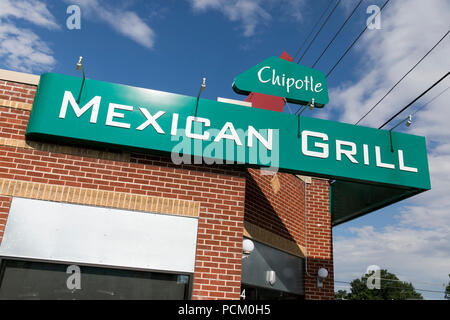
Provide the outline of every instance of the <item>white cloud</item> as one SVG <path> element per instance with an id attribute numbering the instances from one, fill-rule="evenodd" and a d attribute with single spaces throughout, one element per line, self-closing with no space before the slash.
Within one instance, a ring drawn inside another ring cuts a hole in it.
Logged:
<path id="1" fill-rule="evenodd" d="M 432 189 L 403 202 L 402 206 L 395 215 L 395 223 L 389 227 L 377 229 L 369 226 L 349 230 L 353 235 L 348 238 L 337 238 L 334 244 L 336 279 L 352 279 L 363 274 L 367 265 L 376 264 L 411 282 L 418 288 L 430 288 L 443 291 L 442 283 L 447 282 L 450 268 L 450 197 L 450 185 L 450 127 L 447 122 L 450 117 L 450 92 L 447 92 L 416 114 L 411 127 L 407 129 L 408 133 L 422 135 L 427 138 Z M 366 36 L 362 38 L 357 49 L 362 57 L 358 65 L 359 79 L 330 90 L 331 109 L 338 113 L 340 121 L 354 123 L 386 93 L 388 89 L 422 57 L 448 30 L 450 3 L 444 0 L 436 0 L 431 3 L 419 0 L 391 1 L 382 14 L 381 24 L 382 30 L 368 30 Z M 361 124 L 377 127 L 394 114 L 448 71 L 448 58 L 450 54 L 450 39 L 445 39 Z M 441 91 L 450 84 L 450 80 L 446 80 L 407 112 L 396 119 L 386 127 L 388 129 Z M 397 130 L 406 130 L 400 126 Z M 346 66 L 340 65 L 341 70 Z"/>
<path id="2" fill-rule="evenodd" d="M 304 16 L 303 13 L 306 5 L 306 1 L 304 0 L 285 0 L 285 1 L 280 4 L 284 6 L 283 8 L 282 6 L 283 14 L 286 15 L 290 16 L 293 18 L 298 21 L 302 20 Z M 281 1 L 276 0 L 276 5 L 279 6 Z"/>
<path id="3" fill-rule="evenodd" d="M 449 261 L 448 252 L 450 252 L 450 229 L 448 225 L 432 230 L 417 229 L 405 227 L 387 227 L 377 231 L 371 226 L 350 229 L 354 236 L 347 238 L 336 239 L 334 245 L 335 280 L 348 281 L 363 276 L 368 265 L 377 265 L 395 274 L 403 281 L 412 282 L 415 288 L 430 290 L 443 291 L 442 284 L 448 281 Z M 433 298 L 443 298 L 444 294 L 436 294 Z M 425 292 L 419 292 L 427 297 Z"/>
<path id="4" fill-rule="evenodd" d="M 265 23 L 271 19 L 271 15 L 261 6 L 261 1 L 255 0 L 190 0 L 191 3 L 194 10 L 202 12 L 211 9 L 221 11 L 230 21 L 241 23 L 245 36 L 249 37 L 255 34 L 255 29 L 259 23 Z"/>
<path id="5" fill-rule="evenodd" d="M 92 0 L 65 0 L 67 3 L 80 5 L 82 17 L 86 16 L 92 20 L 102 21 L 106 23 L 119 33 L 143 46 L 147 48 L 153 48 L 155 39 L 155 33 L 135 12 L 115 7 L 110 7 L 106 1 Z"/>
<path id="6" fill-rule="evenodd" d="M 287 0 L 281 2 L 277 0 L 189 0 L 194 11 L 202 13 L 211 10 L 219 11 L 230 21 L 239 23 L 245 37 L 256 35 L 259 25 L 267 25 L 273 18 L 269 12 L 272 11 L 277 10 L 284 19 L 290 19 L 301 20 L 303 16 L 302 13 L 305 6 L 305 0 Z"/>
<path id="7" fill-rule="evenodd" d="M 395 82 L 405 73 L 441 38 L 448 29 L 450 4 L 444 0 L 436 0 L 431 4 L 418 0 L 411 0 L 403 2 L 390 2 L 382 13 L 381 20 L 381 30 L 367 30 L 357 47 L 363 57 L 358 67 L 358 72 L 362 76 L 357 82 L 343 85 L 330 92 L 333 109 L 342 110 L 341 120 L 346 122 L 355 123 L 370 107 L 374 105 Z M 446 39 L 398 86 L 361 124 L 376 126 L 381 124 L 388 116 L 393 114 L 444 74 L 448 69 L 443 69 L 450 53 L 450 42 Z M 345 69 L 345 61 L 338 68 Z"/>
<path id="8" fill-rule="evenodd" d="M 13 1 L 7 0 L 0 1 L 0 58 L 5 66 L 14 70 L 26 72 L 31 72 L 48 71 L 52 69 L 56 62 L 51 49 L 38 35 L 31 30 L 19 27 L 16 24 L 17 20 L 24 20 L 32 24 L 52 30 L 60 29 L 55 18 L 46 7 L 45 3 L 37 0 L 17 0 Z"/>
<path id="9" fill-rule="evenodd" d="M 56 61 L 52 55 L 52 51 L 45 42 L 41 41 L 39 37 L 36 34 L 29 30 L 18 28 L 11 24 L 0 24 L 0 56 L 8 67 L 14 70 L 28 72 L 48 70 L 52 68 Z"/>
<path id="10" fill-rule="evenodd" d="M 56 21 L 55 17 L 53 16 L 47 8 L 46 4 L 40 1 L 36 0 L 2 0 L 0 3 L 0 18 L 11 18 L 23 19 L 36 25 L 50 29 L 58 29 L 60 28 Z"/>
<path id="11" fill-rule="evenodd" d="M 438 146 L 434 149 L 434 152 L 437 154 L 450 154 L 450 143 L 445 143 Z"/>

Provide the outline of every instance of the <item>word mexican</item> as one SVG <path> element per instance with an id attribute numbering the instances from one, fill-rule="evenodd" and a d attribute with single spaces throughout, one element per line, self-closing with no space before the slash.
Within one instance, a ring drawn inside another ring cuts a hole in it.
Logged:
<path id="1" fill-rule="evenodd" d="M 59 118 L 65 119 L 69 103 L 78 118 L 92 107 L 90 123 L 97 123 L 101 99 L 101 96 L 96 96 L 80 108 L 70 91 L 65 91 L 62 104 L 60 109 Z M 124 120 L 118 121 L 125 118 L 125 113 L 119 111 L 133 111 L 135 107 L 113 103 L 109 103 L 108 108 L 105 125 L 115 127 L 130 129 L 132 125 Z M 187 138 L 208 141 L 212 138 L 210 133 L 206 130 L 201 133 L 194 133 L 193 130 L 194 125 L 200 125 L 206 128 L 211 126 L 211 121 L 206 118 L 188 116 L 186 119 L 184 134 Z M 147 108 L 139 107 L 141 113 L 145 119 L 140 125 L 135 128 L 140 132 L 151 125 L 158 134 L 166 134 L 157 121 L 162 116 L 167 112 L 159 111 L 152 115 Z M 247 147 L 252 148 L 254 144 L 254 139 L 258 140 L 267 150 L 272 150 L 273 146 L 273 129 L 267 129 L 267 138 L 263 137 L 253 126 L 249 125 L 247 133 Z M 232 141 L 238 146 L 242 146 L 243 143 L 232 122 L 226 122 L 213 140 L 215 142 L 220 142 L 224 139 Z M 170 131 L 170 136 L 176 136 L 178 130 L 179 114 L 173 112 Z"/>
<path id="2" fill-rule="evenodd" d="M 258 72 L 258 80 L 262 83 L 270 83 L 274 85 L 280 86 L 285 88 L 287 93 L 290 93 L 291 87 L 293 87 L 298 90 L 302 90 L 314 92 L 318 93 L 323 90 L 322 83 L 314 83 L 314 76 L 305 76 L 304 80 L 300 79 L 290 78 L 286 78 L 286 74 L 279 75 L 276 73 L 276 69 L 272 69 L 272 72 L 270 72 L 271 68 L 270 66 L 263 66 Z"/>

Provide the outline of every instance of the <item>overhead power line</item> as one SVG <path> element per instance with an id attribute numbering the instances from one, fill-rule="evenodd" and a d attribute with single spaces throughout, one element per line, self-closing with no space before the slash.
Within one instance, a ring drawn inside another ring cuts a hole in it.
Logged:
<path id="1" fill-rule="evenodd" d="M 290 114 L 292 114 L 293 113 L 291 108 L 290 107 L 288 102 L 286 102 L 286 107 L 287 105 Z"/>
<path id="2" fill-rule="evenodd" d="M 316 33 L 311 41 L 305 50 L 302 55 L 298 60 L 297 63 L 299 63 L 305 55 L 309 49 L 328 21 L 335 11 L 339 4 L 340 4 L 341 0 L 338 0 L 338 1 L 335 6 L 322 24 L 318 31 Z"/>
<path id="3" fill-rule="evenodd" d="M 424 95 L 430 91 L 433 88 L 447 77 L 450 73 L 449 71 L 431 86 L 412 101 L 409 103 L 394 115 L 382 125 L 377 129 L 381 129 L 396 117 L 401 113 L 408 108 L 418 100 Z"/>
<path id="4" fill-rule="evenodd" d="M 382 280 L 390 281 L 395 282 L 401 282 L 412 283 L 411 281 L 405 280 L 396 279 L 392 279 L 377 277 L 377 279 Z M 445 287 L 445 283 L 439 282 L 424 282 L 414 281 L 414 283 L 418 283 L 430 285 L 444 285 Z M 360 279 L 367 279 L 371 276 L 367 276 L 367 274 Z"/>
<path id="5" fill-rule="evenodd" d="M 319 19 L 318 19 L 313 27 L 310 31 L 308 35 L 303 42 L 295 54 L 295 55 L 293 59 L 294 61 L 301 50 L 302 50 L 306 42 L 309 38 L 319 23 L 322 19 L 325 14 L 331 6 L 334 0 L 330 0 L 328 5 L 321 15 Z"/>
<path id="6" fill-rule="evenodd" d="M 424 108 L 432 102 L 438 98 L 443 94 L 449 89 L 450 89 L 450 86 L 447 87 L 447 88 L 442 91 L 437 95 L 431 99 L 431 100 L 424 104 L 409 116 L 413 117 L 417 112 Z M 402 123 L 405 120 L 402 120 L 402 121 L 398 123 L 398 125 Z M 397 125 L 390 129 L 391 130 L 397 126 Z"/>
<path id="7" fill-rule="evenodd" d="M 386 98 L 401 81 L 411 72 L 429 55 L 450 32 L 450 30 L 448 30 L 444 35 L 417 63 L 394 84 L 388 91 L 371 109 L 366 112 L 367 113 L 362 117 L 354 124 L 356 125 L 358 124 L 370 113 Z"/>
<path id="8" fill-rule="evenodd" d="M 347 18 L 333 37 L 325 48 L 320 55 L 313 64 L 312 67 L 313 69 L 319 61 L 330 46 L 334 41 L 346 24 L 350 19 L 356 11 L 361 4 L 363 0 L 360 0 L 351 13 Z"/>
<path id="9" fill-rule="evenodd" d="M 415 288 L 414 286 L 414 290 L 416 291 L 427 292 L 436 293 L 445 294 L 445 291 L 431 290 L 419 288 Z M 338 283 L 351 284 L 351 282 L 347 281 L 334 280 L 334 282 Z M 389 286 L 383 285 L 382 288 L 398 288 L 395 286 Z"/>
<path id="10" fill-rule="evenodd" d="M 450 89 L 450 86 L 447 87 L 447 88 L 442 91 L 437 95 L 434 97 L 429 101 L 416 110 L 412 115 L 413 116 L 418 112 L 424 108 L 432 102 L 438 98 L 443 94 L 449 89 Z"/>
<path id="11" fill-rule="evenodd" d="M 364 29 L 363 29 L 357 37 L 352 43 L 346 50 L 344 53 L 333 66 L 330 70 L 326 75 L 326 78 L 334 71 L 337 66 L 351 49 L 353 46 L 359 39 L 366 30 L 368 27 L 367 23 Z M 386 0 L 382 7 L 381 7 L 379 12 L 374 16 L 374 18 L 380 14 L 381 12 L 389 2 L 391 0 Z"/>

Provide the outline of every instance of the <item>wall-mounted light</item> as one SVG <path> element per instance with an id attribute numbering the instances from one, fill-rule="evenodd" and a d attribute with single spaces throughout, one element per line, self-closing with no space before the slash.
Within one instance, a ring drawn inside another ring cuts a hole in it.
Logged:
<path id="1" fill-rule="evenodd" d="M 254 245 L 253 241 L 249 239 L 244 239 L 243 242 L 243 248 L 242 246 L 243 254 L 243 258 L 245 258 L 249 256 L 253 251 L 255 246 Z"/>
<path id="2" fill-rule="evenodd" d="M 324 280 L 328 277 L 328 270 L 324 268 L 320 268 L 318 271 L 317 276 L 317 287 L 322 289 Z"/>
<path id="3" fill-rule="evenodd" d="M 76 70 L 80 70 L 81 68 L 82 72 L 83 78 L 81 86 L 79 95 L 77 101 L 77 103 L 79 103 L 81 98 L 82 91 L 84 87 L 85 79 L 85 73 L 83 61 L 83 57 L 81 56 L 80 56 L 78 61 L 76 65 Z"/>
<path id="4" fill-rule="evenodd" d="M 409 116 L 398 123 L 393 127 L 389 130 L 391 131 L 398 127 L 401 124 L 405 122 L 406 122 L 405 124 L 408 128 L 412 123 L 412 115 L 409 115 Z"/>
<path id="5" fill-rule="evenodd" d="M 76 65 L 76 70 L 80 70 L 80 69 L 82 70 L 83 78 L 84 80 L 85 78 L 85 74 L 83 62 L 83 58 L 84 57 L 80 56 L 77 64 Z"/>
<path id="6" fill-rule="evenodd" d="M 198 94 L 197 96 L 196 105 L 195 113 L 195 117 L 197 117 L 197 112 L 199 100 L 199 98 L 201 94 L 206 88 L 206 78 L 203 78 L 203 81 Z"/>
<path id="7" fill-rule="evenodd" d="M 313 110 L 315 107 L 315 101 L 313 97 L 311 101 L 311 102 L 307 104 L 297 111 L 296 114 L 298 118 L 298 137 L 300 138 L 301 135 L 300 130 L 300 117 L 303 112 L 308 108 L 310 109 L 308 110 Z"/>
<path id="8" fill-rule="evenodd" d="M 276 272 L 272 270 L 268 271 L 266 271 L 266 279 L 267 283 L 269 283 L 272 287 L 275 284 L 276 280 Z"/>
<path id="9" fill-rule="evenodd" d="M 406 126 L 409 127 L 412 123 L 412 115 L 410 115 L 409 114 L 408 119 L 406 123 Z"/>
<path id="10" fill-rule="evenodd" d="M 398 123 L 393 127 L 389 130 L 390 137 L 391 151 L 392 152 L 394 152 L 392 137 L 392 131 L 396 128 L 401 124 L 405 122 L 405 126 L 409 128 L 412 123 L 412 115 L 409 115 L 409 116 Z"/>
<path id="11" fill-rule="evenodd" d="M 313 109 L 315 106 L 315 100 L 316 99 L 312 98 L 312 101 L 308 104 L 309 110 L 313 110 Z"/>

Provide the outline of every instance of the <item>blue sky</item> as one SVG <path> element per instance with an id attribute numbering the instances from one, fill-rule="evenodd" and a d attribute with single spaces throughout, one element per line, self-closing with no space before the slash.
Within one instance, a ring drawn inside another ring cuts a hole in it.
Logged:
<path id="1" fill-rule="evenodd" d="M 207 88 L 201 96 L 210 100 L 219 97 L 245 99 L 232 91 L 231 84 L 236 75 L 270 56 L 278 56 L 285 50 L 293 57 L 330 0 L 193 0 L 149 1 L 138 0 L 118 1 L 92 0 L 0 0 L 0 68 L 39 74 L 48 71 L 78 76 L 75 65 L 79 56 L 83 56 L 88 78 L 196 96 L 203 76 L 207 78 Z M 369 265 L 377 265 L 397 274 L 401 280 L 412 282 L 415 287 L 428 290 L 443 291 L 442 284 L 448 282 L 450 270 L 450 197 L 448 193 L 450 186 L 450 129 L 448 125 L 450 95 L 448 91 L 416 115 L 413 125 L 406 132 L 427 136 L 433 190 L 334 228 L 335 280 L 349 281 L 364 274 Z M 381 29 L 367 31 L 328 79 L 330 104 L 321 110 L 306 111 L 304 115 L 354 123 L 445 34 L 449 27 L 450 3 L 444 0 L 391 1 L 381 15 Z M 449 70 L 450 43 L 447 37 L 386 99 L 380 106 L 363 121 L 363 125 L 377 127 Z M 384 1 L 365 0 L 315 68 L 326 73 L 364 26 L 369 15 L 365 11 L 370 4 L 381 6 Z M 343 0 L 332 17 L 300 63 L 310 67 L 358 1 Z M 73 4 L 81 7 L 81 30 L 69 30 L 66 25 L 68 6 Z M 450 85 L 448 78 L 411 108 L 412 112 Z M 425 298 L 441 299 L 443 294 L 422 291 Z M 347 288 L 341 283 L 336 283 L 336 289 Z"/>

